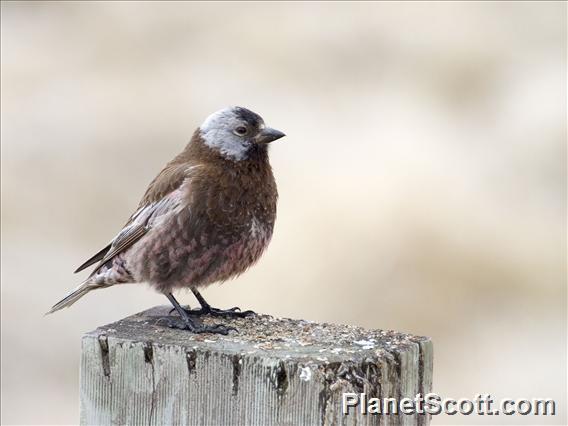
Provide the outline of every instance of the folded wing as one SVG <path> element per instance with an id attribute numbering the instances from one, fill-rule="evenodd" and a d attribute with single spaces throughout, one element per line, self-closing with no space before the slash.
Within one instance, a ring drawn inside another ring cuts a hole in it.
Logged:
<path id="1" fill-rule="evenodd" d="M 120 253 L 125 251 L 144 236 L 152 227 L 156 226 L 166 218 L 183 208 L 182 187 L 171 192 L 158 201 L 152 202 L 142 207 L 133 215 L 125 226 L 111 242 L 111 243 L 88 260 L 75 271 L 78 272 L 98 262 L 98 264 L 91 274 L 91 276 L 95 275 L 102 265 L 103 265 Z"/>

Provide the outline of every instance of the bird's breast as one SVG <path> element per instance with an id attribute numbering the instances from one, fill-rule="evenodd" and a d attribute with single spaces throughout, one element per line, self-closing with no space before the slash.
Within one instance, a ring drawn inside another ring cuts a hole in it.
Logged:
<path id="1" fill-rule="evenodd" d="M 241 232 L 234 236 L 233 242 L 226 245 L 223 251 L 229 265 L 235 266 L 236 274 L 247 268 L 257 260 L 268 245 L 272 236 L 273 224 L 254 217 L 246 227 Z"/>
<path id="2" fill-rule="evenodd" d="M 163 292 L 173 288 L 202 286 L 218 281 L 224 281 L 242 273 L 258 260 L 270 242 L 276 217 L 277 192 L 272 174 L 269 169 L 264 172 L 243 172 L 216 176 L 207 175 L 193 181 L 185 196 L 185 207 L 149 232 L 143 243 L 137 246 L 132 258 L 133 270 L 138 281 L 148 281 Z"/>

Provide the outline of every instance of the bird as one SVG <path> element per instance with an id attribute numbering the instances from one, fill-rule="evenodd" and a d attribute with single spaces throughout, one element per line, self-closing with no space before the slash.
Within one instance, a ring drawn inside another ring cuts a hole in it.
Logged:
<path id="1" fill-rule="evenodd" d="M 208 116 L 196 130 L 182 152 L 175 156 L 150 183 L 137 208 L 120 231 L 109 244 L 78 267 L 75 274 L 95 264 L 89 276 L 75 289 L 50 309 L 49 314 L 70 306 L 90 291 L 128 283 L 145 283 L 166 296 L 179 316 L 168 317 L 168 326 L 196 333 L 227 334 L 235 328 L 219 324 L 208 325 L 199 319 L 204 315 L 223 317 L 242 317 L 255 313 L 234 308 L 224 310 L 212 307 L 201 295 L 199 290 L 215 282 L 223 282 L 241 274 L 258 261 L 270 242 L 275 224 L 278 193 L 268 154 L 269 144 L 285 136 L 283 132 L 267 126 L 260 115 L 244 107 L 232 106 L 220 110 Z M 201 309 L 189 309 L 181 306 L 172 294 L 178 289 L 190 289 L 201 306 Z"/>

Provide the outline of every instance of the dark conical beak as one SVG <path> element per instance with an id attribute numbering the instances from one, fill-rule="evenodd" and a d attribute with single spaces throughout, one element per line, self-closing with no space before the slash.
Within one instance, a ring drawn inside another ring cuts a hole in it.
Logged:
<path id="1" fill-rule="evenodd" d="M 272 142 L 285 136 L 286 135 L 282 132 L 278 130 L 272 128 L 266 127 L 255 137 L 255 142 L 258 143 L 263 144 Z"/>

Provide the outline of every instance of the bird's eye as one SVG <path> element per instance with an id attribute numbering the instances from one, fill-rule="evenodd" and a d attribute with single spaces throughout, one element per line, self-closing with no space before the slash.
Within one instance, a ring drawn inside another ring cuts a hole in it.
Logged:
<path id="1" fill-rule="evenodd" d="M 246 134 L 247 132 L 247 128 L 243 126 L 240 126 L 235 129 L 235 133 L 240 136 L 242 136 Z"/>

